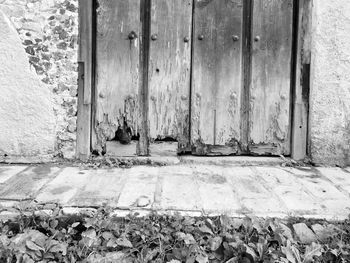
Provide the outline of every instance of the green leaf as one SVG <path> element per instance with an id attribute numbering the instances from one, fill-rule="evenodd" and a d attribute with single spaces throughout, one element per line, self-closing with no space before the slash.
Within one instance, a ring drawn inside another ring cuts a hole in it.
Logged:
<path id="1" fill-rule="evenodd" d="M 313 257 L 316 256 L 321 256 L 322 254 L 322 246 L 320 244 L 312 243 L 311 245 L 307 246 L 305 250 L 305 254 L 303 263 L 308 263 L 313 262 Z"/>
<path id="2" fill-rule="evenodd" d="M 203 225 L 198 228 L 202 233 L 206 233 L 211 235 L 215 235 L 214 234 L 211 229 L 207 226 L 205 225 Z"/>
<path id="3" fill-rule="evenodd" d="M 199 263 L 209 263 L 209 260 L 207 255 L 200 253 L 202 254 L 198 254 L 196 257 L 196 261 Z"/>
<path id="4" fill-rule="evenodd" d="M 196 242 L 194 238 L 191 234 L 186 234 L 182 232 L 177 232 L 175 236 L 181 241 L 184 241 L 186 245 L 188 245 L 195 244 Z"/>
<path id="5" fill-rule="evenodd" d="M 72 228 L 75 228 L 80 225 L 80 222 L 76 222 L 72 224 Z"/>
<path id="6" fill-rule="evenodd" d="M 124 236 L 121 237 L 116 240 L 116 244 L 119 246 L 127 248 L 133 248 L 133 246 L 131 242 Z"/>
<path id="7" fill-rule="evenodd" d="M 222 237 L 216 236 L 218 237 L 211 238 L 209 242 L 210 247 L 211 251 L 215 251 L 221 246 L 223 239 Z"/>
<path id="8" fill-rule="evenodd" d="M 34 251 L 44 251 L 44 248 L 41 247 L 36 244 L 32 241 L 31 240 L 27 240 L 26 243 L 26 247 L 31 250 Z"/>

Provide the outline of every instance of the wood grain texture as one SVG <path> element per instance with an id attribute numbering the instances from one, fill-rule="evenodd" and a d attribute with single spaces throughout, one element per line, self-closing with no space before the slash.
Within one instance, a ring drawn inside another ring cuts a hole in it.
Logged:
<path id="1" fill-rule="evenodd" d="M 149 114 L 150 136 L 151 141 L 155 139 L 159 139 L 170 138 L 178 140 L 180 147 L 189 145 L 189 117 L 190 95 L 190 77 L 191 55 L 192 6 L 192 0 L 152 0 L 151 13 L 151 33 L 150 46 L 149 69 Z"/>
<path id="2" fill-rule="evenodd" d="M 237 143 L 239 143 L 241 135 L 240 129 L 241 123 L 241 95 L 243 82 L 242 69 L 242 44 L 243 0 L 213 0 L 211 1 L 195 1 L 195 11 L 194 32 L 192 94 L 191 125 L 191 141 L 195 148 L 203 148 L 203 145 L 216 145 L 233 147 L 229 154 L 237 152 Z"/>
<path id="3" fill-rule="evenodd" d="M 137 145 L 137 149 L 136 153 L 140 156 L 149 156 L 149 125 L 148 121 L 149 103 L 148 75 L 149 57 L 149 49 L 150 27 L 149 29 L 150 22 L 150 18 L 151 0 L 145 0 L 141 2 L 141 7 L 140 14 L 142 23 L 142 37 L 140 37 L 141 45 L 140 63 L 141 67 L 139 89 L 139 112 L 138 110 L 139 118 L 139 139 Z"/>
<path id="4" fill-rule="evenodd" d="M 304 159 L 307 155 L 308 120 L 309 102 L 310 80 L 311 48 L 312 4 L 312 0 L 299 0 L 298 4 L 297 29 L 298 27 L 297 36 L 296 56 L 295 60 L 294 99 L 293 104 L 294 108 L 292 134 L 292 158 L 298 160 Z"/>
<path id="5" fill-rule="evenodd" d="M 93 145 L 94 149 L 104 145 L 106 141 L 114 138 L 116 130 L 125 126 L 130 127 L 133 135 L 138 135 L 139 96 L 140 39 L 141 31 L 140 8 L 140 0 L 117 1 L 103 0 L 99 0 L 99 5 L 97 11 L 96 72 L 96 91 L 95 93 L 96 99 L 95 129 L 97 134 L 97 145 Z M 130 33 L 133 33 L 134 38 L 130 40 Z"/>
<path id="6" fill-rule="evenodd" d="M 79 0 L 79 54 L 78 63 L 79 67 L 78 80 L 78 107 L 77 130 L 77 140 L 76 155 L 78 159 L 85 160 L 89 158 L 91 151 L 91 114 L 92 108 L 91 101 L 92 81 L 93 77 L 92 66 L 93 63 L 92 58 L 92 50 L 93 36 L 92 32 L 93 0 Z"/>
<path id="7" fill-rule="evenodd" d="M 290 112 L 291 102 L 290 98 L 291 76 L 292 29 L 293 19 L 293 0 L 255 0 L 253 4 L 252 53 L 252 77 L 250 93 L 250 152 L 258 154 L 277 154 L 290 155 Z"/>

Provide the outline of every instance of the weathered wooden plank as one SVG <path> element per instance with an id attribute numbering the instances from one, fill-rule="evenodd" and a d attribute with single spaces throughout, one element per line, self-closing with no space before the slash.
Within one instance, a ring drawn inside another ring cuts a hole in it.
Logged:
<path id="1" fill-rule="evenodd" d="M 141 44 L 140 65 L 142 65 L 140 74 L 139 93 L 140 98 L 139 99 L 139 138 L 137 145 L 137 155 L 144 156 L 149 155 L 149 125 L 148 121 L 149 103 L 149 90 L 148 86 L 149 62 L 149 54 L 150 22 L 150 18 L 151 0 L 145 0 L 141 2 L 141 11 L 140 9 L 142 24 L 142 37 L 140 37 Z"/>
<path id="2" fill-rule="evenodd" d="M 139 110 L 139 81 L 141 22 L 140 17 L 140 0 L 134 0 L 122 1 L 98 0 L 97 19 L 96 61 L 96 88 L 95 95 L 96 105 L 95 122 L 94 126 L 97 136 L 97 143 L 92 146 L 96 149 L 104 147 L 106 140 L 110 140 L 114 138 L 118 129 L 120 129 L 129 141 L 132 135 L 137 136 L 139 132 L 138 123 Z"/>
<path id="3" fill-rule="evenodd" d="M 194 38 L 192 79 L 191 140 L 195 154 L 206 154 L 202 152 L 213 148 L 206 146 L 211 145 L 229 146 L 228 151 L 221 154 L 233 154 L 237 152 L 239 147 L 237 147 L 241 138 L 241 102 L 243 78 L 242 75 L 242 34 L 243 12 L 243 0 L 224 1 L 220 0 L 212 1 L 196 1 L 195 8 Z"/>
<path id="4" fill-rule="evenodd" d="M 309 79 L 310 75 L 311 53 L 311 34 L 312 0 L 299 0 L 298 3 L 297 29 L 297 36 L 295 66 L 294 93 L 294 97 L 293 106 L 294 108 L 292 134 L 292 158 L 298 160 L 304 159 L 307 155 L 307 145 L 308 123 L 309 97 L 310 83 Z"/>
<path id="5" fill-rule="evenodd" d="M 190 87 L 191 43 L 192 17 L 192 0 L 153 0 L 151 8 L 151 29 L 149 71 L 149 114 L 150 136 L 151 140 L 168 138 L 177 139 L 181 147 L 186 147 L 189 143 L 189 121 Z"/>
<path id="6" fill-rule="evenodd" d="M 291 63 L 292 41 L 293 7 L 293 0 L 255 0 L 253 4 L 253 20 L 252 37 L 253 41 L 252 50 L 252 76 L 250 94 L 250 151 L 254 154 L 279 154 L 290 155 L 290 112 Z"/>
<path id="7" fill-rule="evenodd" d="M 78 90 L 78 107 L 77 130 L 77 141 L 76 154 L 77 158 L 84 160 L 90 156 L 91 146 L 90 142 L 91 132 L 91 97 L 93 73 L 92 70 L 92 61 L 93 29 L 92 25 L 93 9 L 93 0 L 79 0 L 79 56 L 78 61 L 79 61 Z"/>

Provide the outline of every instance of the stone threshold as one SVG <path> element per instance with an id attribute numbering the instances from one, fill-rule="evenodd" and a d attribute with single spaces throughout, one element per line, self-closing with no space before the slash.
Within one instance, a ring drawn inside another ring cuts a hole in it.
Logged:
<path id="1" fill-rule="evenodd" d="M 197 164 L 192 163 L 163 166 L 134 166 L 127 168 L 114 168 L 92 169 L 87 167 L 47 165 L 0 165 L 0 204 L 4 209 L 4 213 L 23 203 L 31 203 L 39 209 L 47 210 L 54 206 L 73 211 L 77 209 L 94 209 L 105 206 L 123 214 L 134 211 L 168 213 L 176 212 L 199 216 L 227 215 L 233 217 L 251 216 L 284 218 L 293 217 L 301 217 L 334 220 L 342 220 L 348 218 L 350 211 L 350 169 L 329 168 L 266 166 L 242 166 Z"/>

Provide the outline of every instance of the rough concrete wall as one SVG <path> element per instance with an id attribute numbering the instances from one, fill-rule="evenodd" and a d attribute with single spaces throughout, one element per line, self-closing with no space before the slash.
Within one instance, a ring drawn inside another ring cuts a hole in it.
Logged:
<path id="1" fill-rule="evenodd" d="M 55 126 L 55 148 L 54 155 L 69 158 L 73 158 L 75 154 L 76 128 L 77 102 L 77 51 L 78 47 L 77 43 L 78 37 L 78 0 L 0 0 L 0 9 L 9 17 L 16 29 L 22 41 L 23 49 L 26 51 L 31 68 L 35 71 L 41 82 L 52 95 Z M 23 114 L 31 114 L 24 110 Z M 41 144 L 40 140 L 34 143 Z M 23 105 L 24 109 L 29 107 Z M 35 97 L 35 91 L 32 96 Z"/>
<path id="2" fill-rule="evenodd" d="M 350 165 L 350 1 L 346 0 L 336 0 L 332 1 L 314 0 L 313 29 L 313 59 L 312 63 L 313 70 L 311 88 L 310 114 L 311 156 L 314 162 L 329 165 Z"/>

